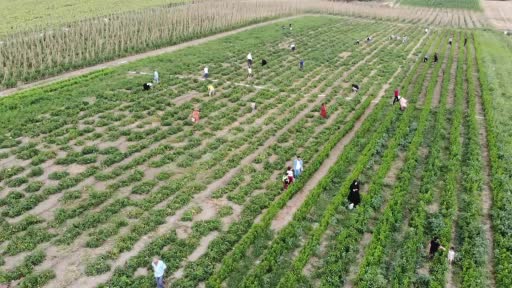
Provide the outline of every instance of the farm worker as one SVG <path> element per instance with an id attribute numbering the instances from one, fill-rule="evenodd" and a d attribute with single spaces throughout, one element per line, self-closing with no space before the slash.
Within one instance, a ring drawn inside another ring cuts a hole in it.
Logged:
<path id="1" fill-rule="evenodd" d="M 159 83 L 159 73 L 156 71 L 154 71 L 154 75 L 153 82 L 155 83 Z"/>
<path id="2" fill-rule="evenodd" d="M 350 209 L 354 208 L 361 203 L 361 198 L 359 190 L 360 188 L 358 180 L 354 180 L 350 186 L 349 190 L 350 188 L 349 194 L 347 198 L 349 202 L 349 207 L 351 207 Z"/>
<path id="3" fill-rule="evenodd" d="M 425 55 L 423 60 L 424 64 L 426 62 L 428 62 L 429 58 L 429 56 L 427 55 Z"/>
<path id="4" fill-rule="evenodd" d="M 290 22 L 289 26 L 289 30 L 292 30 L 292 24 Z"/>
<path id="5" fill-rule="evenodd" d="M 252 69 L 250 66 L 248 69 L 248 77 L 251 78 L 253 77 L 252 70 Z"/>
<path id="6" fill-rule="evenodd" d="M 292 169 L 289 165 L 287 168 L 287 175 L 289 182 L 289 184 L 292 184 L 294 180 L 294 174 Z"/>
<path id="7" fill-rule="evenodd" d="M 439 241 L 439 239 L 436 235 L 430 242 L 429 253 L 430 258 L 433 258 L 439 249 L 443 250 L 447 250 L 442 246 L 441 245 Z"/>
<path id="8" fill-rule="evenodd" d="M 208 87 L 208 92 L 209 96 L 213 96 L 215 94 L 215 90 L 214 86 L 210 84 L 211 85 L 206 86 Z"/>
<path id="9" fill-rule="evenodd" d="M 151 89 L 153 85 L 152 83 L 147 83 L 143 84 L 143 90 L 144 90 L 146 91 Z"/>
<path id="10" fill-rule="evenodd" d="M 264 66 L 268 63 L 267 62 L 264 58 L 261 62 L 261 65 Z"/>
<path id="11" fill-rule="evenodd" d="M 453 40 L 453 39 L 451 36 L 449 39 L 449 44 L 451 47 Z"/>
<path id="12" fill-rule="evenodd" d="M 358 84 L 352 84 L 352 91 L 354 92 L 358 92 L 358 91 L 360 88 Z"/>
<path id="13" fill-rule="evenodd" d="M 449 251 L 448 254 L 448 261 L 450 265 L 452 265 L 455 259 L 455 255 L 456 255 L 454 247 L 452 246 Z"/>
<path id="14" fill-rule="evenodd" d="M 400 97 L 399 103 L 400 105 L 400 110 L 403 111 L 407 108 L 407 101 L 404 97 Z"/>
<path id="15" fill-rule="evenodd" d="M 192 113 L 192 122 L 197 123 L 199 122 L 200 118 L 200 110 L 196 108 L 195 108 Z"/>
<path id="16" fill-rule="evenodd" d="M 467 41 L 467 36 L 465 36 L 464 41 L 464 47 L 466 47 Z"/>
<path id="17" fill-rule="evenodd" d="M 360 44 L 360 40 L 356 40 L 355 45 L 359 45 Z"/>
<path id="18" fill-rule="evenodd" d="M 367 38 L 367 42 L 371 42 L 372 40 L 372 36 L 368 36 Z"/>
<path id="19" fill-rule="evenodd" d="M 249 54 L 247 56 L 247 62 L 249 67 L 252 67 L 253 61 L 252 55 L 249 51 Z"/>
<path id="20" fill-rule="evenodd" d="M 256 103 L 255 102 L 251 102 L 250 106 L 251 105 L 252 112 L 254 113 L 256 110 Z"/>
<path id="21" fill-rule="evenodd" d="M 297 178 L 299 177 L 303 170 L 303 160 L 299 157 L 301 156 L 296 156 L 296 160 L 295 158 L 293 163 L 294 171 L 294 177 Z"/>
<path id="22" fill-rule="evenodd" d="M 209 70 L 207 66 L 206 66 L 203 71 L 203 75 L 204 79 L 208 79 L 209 75 Z"/>
<path id="23" fill-rule="evenodd" d="M 304 60 L 300 60 L 299 65 L 299 69 L 302 71 L 304 68 Z"/>
<path id="24" fill-rule="evenodd" d="M 164 288 L 164 274 L 167 267 L 165 263 L 157 257 L 154 257 L 152 263 L 152 268 L 153 266 L 155 281 L 156 279 L 157 288 Z"/>
<path id="25" fill-rule="evenodd" d="M 282 179 L 283 185 L 283 190 L 287 190 L 289 183 L 290 185 L 289 181 L 288 176 L 285 174 Z"/>
<path id="26" fill-rule="evenodd" d="M 399 102 L 400 98 L 399 93 L 399 89 L 397 89 L 399 88 L 395 89 L 394 94 L 394 99 L 392 105 L 393 105 L 397 102 Z"/>
<path id="27" fill-rule="evenodd" d="M 295 43 L 292 43 L 290 47 L 291 49 L 291 51 L 295 51 L 296 49 Z"/>
<path id="28" fill-rule="evenodd" d="M 425 28 L 425 33 L 428 33 L 429 31 L 429 29 L 427 28 Z"/>
<path id="29" fill-rule="evenodd" d="M 438 61 L 438 55 L 437 51 L 434 55 L 434 63 L 437 63 Z"/>
<path id="30" fill-rule="evenodd" d="M 326 104 L 324 103 L 322 103 L 321 108 L 320 114 L 322 118 L 326 119 L 327 117 L 327 111 Z"/>

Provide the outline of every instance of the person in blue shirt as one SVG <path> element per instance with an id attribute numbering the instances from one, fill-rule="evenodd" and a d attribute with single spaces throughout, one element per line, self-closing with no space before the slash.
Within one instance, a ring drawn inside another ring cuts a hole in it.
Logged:
<path id="1" fill-rule="evenodd" d="M 156 280 L 157 288 L 164 288 L 164 277 L 165 269 L 167 268 L 165 263 L 157 257 L 156 256 L 153 258 L 152 267 L 153 267 L 155 280 Z"/>
<path id="2" fill-rule="evenodd" d="M 296 157 L 293 162 L 294 176 L 294 178 L 298 178 L 303 171 L 303 160 L 299 157 L 301 156 L 296 156 Z"/>
<path id="3" fill-rule="evenodd" d="M 302 71 L 304 68 L 304 60 L 300 60 L 299 65 L 300 70 Z"/>

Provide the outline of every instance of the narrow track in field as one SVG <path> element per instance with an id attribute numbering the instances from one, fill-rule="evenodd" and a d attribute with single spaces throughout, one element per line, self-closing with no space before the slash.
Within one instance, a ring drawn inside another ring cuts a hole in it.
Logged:
<path id="1" fill-rule="evenodd" d="M 486 269 L 489 276 L 488 279 L 488 287 L 496 287 L 494 264 L 494 238 L 492 226 L 492 204 L 493 200 L 491 180 L 491 168 L 487 138 L 487 129 L 483 107 L 482 98 L 482 93 L 478 73 L 478 69 L 474 44 L 473 46 L 474 40 L 474 36 L 470 44 L 472 50 L 473 59 L 469 60 L 474 62 L 473 63 L 474 70 L 471 76 L 475 84 L 476 100 L 476 118 L 479 129 L 479 138 L 483 163 L 482 167 L 483 171 L 482 203 L 483 221 L 483 228 L 487 242 L 487 254 Z"/>

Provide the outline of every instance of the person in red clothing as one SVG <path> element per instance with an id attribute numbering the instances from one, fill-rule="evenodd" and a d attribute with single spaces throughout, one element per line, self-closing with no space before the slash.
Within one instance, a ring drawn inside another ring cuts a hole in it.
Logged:
<path id="1" fill-rule="evenodd" d="M 322 103 L 320 114 L 322 118 L 326 119 L 327 117 L 327 111 L 326 104 L 324 103 Z"/>
<path id="2" fill-rule="evenodd" d="M 198 123 L 200 119 L 200 110 L 196 108 L 192 113 L 192 120 L 194 123 Z"/>
<path id="3" fill-rule="evenodd" d="M 399 93 L 399 89 L 397 89 L 399 88 L 395 89 L 394 94 L 394 99 L 392 104 L 394 105 L 397 101 L 398 103 L 400 99 Z"/>
<path id="4" fill-rule="evenodd" d="M 291 167 L 289 165 L 287 168 L 287 175 L 289 184 L 292 184 L 294 181 L 294 173 Z"/>

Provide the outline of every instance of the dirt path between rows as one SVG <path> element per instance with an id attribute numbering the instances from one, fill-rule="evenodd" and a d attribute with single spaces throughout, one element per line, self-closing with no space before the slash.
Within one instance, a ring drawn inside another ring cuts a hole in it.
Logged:
<path id="1" fill-rule="evenodd" d="M 492 217 L 491 213 L 493 198 L 491 187 L 491 170 L 487 137 L 487 130 L 482 101 L 482 93 L 480 83 L 478 76 L 477 65 L 474 47 L 471 44 L 474 57 L 471 60 L 475 69 L 472 74 L 473 80 L 475 84 L 476 102 L 476 114 L 479 130 L 479 136 L 481 151 L 483 173 L 484 178 L 482 190 L 482 196 L 483 228 L 488 245 L 486 267 L 489 282 L 487 287 L 496 287 L 494 265 L 494 238 L 492 228 Z"/>
<path id="2" fill-rule="evenodd" d="M 121 58 L 111 61 L 93 66 L 73 71 L 38 81 L 21 85 L 17 87 L 0 91 L 0 98 L 5 97 L 24 90 L 46 85 L 60 81 L 83 75 L 100 70 L 119 66 L 146 58 L 160 55 L 180 50 L 186 48 L 202 44 L 228 36 L 252 29 L 291 19 L 307 16 L 310 14 L 302 14 L 298 15 L 277 19 L 248 26 L 202 38 L 167 47 L 138 54 Z"/>

